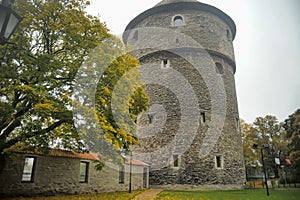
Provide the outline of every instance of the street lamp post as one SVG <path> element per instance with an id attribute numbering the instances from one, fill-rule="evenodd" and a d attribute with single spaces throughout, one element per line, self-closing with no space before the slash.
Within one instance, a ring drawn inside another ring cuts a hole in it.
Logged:
<path id="1" fill-rule="evenodd" d="M 267 196 L 271 195 L 269 194 L 269 190 L 267 181 L 267 177 L 265 165 L 264 158 L 263 149 L 267 149 L 269 148 L 267 144 L 264 144 L 263 147 L 260 147 L 261 156 L 263 168 L 264 175 L 265 179 L 264 181 L 266 186 Z M 258 148 L 258 144 L 253 144 L 253 148 L 256 149 Z"/>
<path id="2" fill-rule="evenodd" d="M 130 164 L 130 168 L 129 181 L 129 193 L 131 193 L 132 189 L 132 152 L 130 152 L 130 159 L 129 160 Z"/>
<path id="3" fill-rule="evenodd" d="M 22 21 L 22 17 L 15 12 L 12 8 L 11 6 L 13 2 L 14 1 L 8 0 L 0 0 L 0 45 L 3 45 L 9 43 L 9 40 L 12 35 L 20 22 Z"/>

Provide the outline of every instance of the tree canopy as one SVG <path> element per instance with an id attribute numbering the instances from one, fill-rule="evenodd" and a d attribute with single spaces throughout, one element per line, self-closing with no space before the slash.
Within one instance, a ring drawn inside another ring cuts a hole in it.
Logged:
<path id="1" fill-rule="evenodd" d="M 246 167 L 253 167 L 261 165 L 261 159 L 260 150 L 253 150 L 253 144 L 258 144 L 258 148 L 263 148 L 264 145 L 267 144 L 269 148 L 268 149 L 264 149 L 265 161 L 267 167 L 271 173 L 274 173 L 275 177 L 279 177 L 278 167 L 275 162 L 275 158 L 279 158 L 280 156 L 286 149 L 288 142 L 286 138 L 286 133 L 282 125 L 275 116 L 268 115 L 264 117 L 257 117 L 253 123 L 254 124 L 248 124 L 244 122 L 241 125 L 243 140 L 245 163 Z"/>
<path id="2" fill-rule="evenodd" d="M 15 3 L 15 8 L 24 18 L 13 38 L 14 45 L 9 45 L 6 57 L 1 67 L 0 92 L 0 153 L 6 149 L 16 145 L 31 146 L 42 148 L 61 148 L 80 151 L 85 151 L 87 146 L 77 132 L 72 113 L 72 94 L 74 86 L 74 79 L 80 67 L 91 51 L 107 38 L 112 37 L 107 27 L 98 18 L 86 14 L 84 10 L 90 2 L 85 0 L 45 1 L 34 1 L 20 0 Z M 134 124 L 127 127 L 124 124 L 132 124 L 137 114 L 147 108 L 148 99 L 141 86 L 130 94 L 130 99 L 127 104 L 131 121 L 125 121 L 122 126 L 116 124 L 112 114 L 111 97 L 115 86 L 120 78 L 128 71 L 138 67 L 138 61 L 127 53 L 114 60 L 105 71 L 105 75 L 100 77 L 96 95 L 96 112 L 98 122 L 104 131 L 105 138 L 118 148 L 127 148 L 131 144 L 137 144 Z M 137 88 L 139 74 L 137 70 L 128 78 L 126 83 Z M 0 47 L 2 50 L 6 47 Z"/>
<path id="3" fill-rule="evenodd" d="M 287 137 L 290 141 L 288 145 L 288 151 L 287 155 L 288 155 L 291 161 L 291 168 L 292 166 L 291 172 L 292 180 L 295 181 L 300 182 L 300 109 L 298 109 L 285 120 L 283 125 L 287 133 Z"/>
<path id="4" fill-rule="evenodd" d="M 252 147 L 255 142 L 256 138 L 256 133 L 255 135 L 256 130 L 253 128 L 251 124 L 247 123 L 243 120 L 241 118 L 240 123 L 241 131 L 243 142 L 244 160 L 246 168 L 248 168 L 255 167 L 257 164 L 258 159 L 259 161 L 259 155 L 254 151 Z"/>

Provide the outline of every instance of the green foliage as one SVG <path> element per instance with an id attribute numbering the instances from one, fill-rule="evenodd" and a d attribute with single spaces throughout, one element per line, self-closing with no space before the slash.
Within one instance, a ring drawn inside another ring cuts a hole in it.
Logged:
<path id="1" fill-rule="evenodd" d="M 148 98 L 139 79 L 140 74 L 138 68 L 138 60 L 130 56 L 130 54 L 126 53 L 126 49 L 120 41 L 120 40 L 114 37 L 110 37 L 104 41 L 88 55 L 86 60 L 81 67 L 76 78 L 76 84 L 73 95 L 74 99 L 73 103 L 74 109 L 74 115 L 76 119 L 76 124 L 81 135 L 87 141 L 89 148 L 100 153 L 103 157 L 110 158 L 114 158 L 120 154 L 120 150 L 128 150 L 129 145 L 138 143 L 137 139 L 135 119 L 140 112 L 147 109 L 148 105 Z"/>
<path id="2" fill-rule="evenodd" d="M 255 142 L 256 144 L 256 131 L 252 126 L 252 125 L 247 123 L 243 120 L 240 120 L 241 134 L 242 134 L 243 144 L 244 157 L 245 167 L 248 168 L 255 167 L 257 164 L 257 160 L 259 160 L 259 153 L 258 155 L 256 151 L 254 151 L 252 147 Z"/>
<path id="3" fill-rule="evenodd" d="M 94 162 L 95 164 L 95 169 L 99 171 L 103 170 L 102 169 L 105 165 L 106 164 L 102 161 L 99 160 Z"/>
<path id="4" fill-rule="evenodd" d="M 84 150 L 84 146 L 76 133 L 72 118 L 70 93 L 72 92 L 72 82 L 77 71 L 83 60 L 84 56 L 101 41 L 101 38 L 109 36 L 107 28 L 98 20 L 93 17 L 85 15 L 83 10 L 88 3 L 85 1 L 65 1 L 61 2 L 53 1 L 47 1 L 44 3 L 30 3 L 25 0 L 16 1 L 15 7 L 24 18 L 12 41 L 16 45 L 11 45 L 5 62 L 4 69 L 5 73 L 1 77 L 1 88 L 0 92 L 1 100 L 1 111 L 0 121 L 1 141 L 0 152 L 4 149 L 14 145 L 20 142 L 23 143 L 41 147 L 55 146 L 70 149 Z"/>
<path id="5" fill-rule="evenodd" d="M 290 142 L 288 145 L 288 155 L 291 161 L 291 169 L 290 169 L 292 177 L 291 177 L 293 181 L 300 182 L 300 108 L 296 111 L 287 118 L 284 123 L 284 127 L 287 133 L 287 138 L 288 138 Z"/>
<path id="6" fill-rule="evenodd" d="M 52 147 L 80 151 L 87 151 L 86 146 L 77 132 L 73 118 L 72 94 L 74 86 L 74 79 L 84 60 L 88 58 L 90 52 L 111 35 L 105 25 L 97 18 L 86 14 L 84 10 L 89 3 L 87 0 L 43 1 L 28 2 L 27 0 L 20 0 L 15 2 L 15 8 L 24 18 L 11 41 L 16 44 L 9 46 L 8 53 L 1 68 L 0 87 L 0 152 L 17 144 L 27 145 L 42 148 Z M 138 61 L 127 54 L 116 59 L 106 71 L 106 76 L 100 79 L 99 86 L 96 94 L 98 123 L 103 127 L 107 139 L 119 148 L 137 143 L 134 126 L 125 127 L 127 123 L 132 123 L 134 116 L 147 107 L 147 98 L 142 88 L 131 92 L 127 104 L 130 108 L 129 113 L 132 121 L 125 121 L 121 127 L 114 123 L 111 113 L 110 102 L 112 91 L 119 78 L 129 70 L 137 69 Z M 130 88 L 137 88 L 139 72 L 131 73 L 126 82 Z M 115 45 L 112 51 L 117 51 L 120 46 Z M 92 109 L 90 112 L 95 113 Z"/>
<path id="7" fill-rule="evenodd" d="M 286 150 L 288 142 L 286 139 L 286 132 L 283 128 L 283 124 L 279 122 L 275 116 L 268 115 L 264 117 L 257 117 L 253 124 L 242 123 L 241 126 L 243 137 L 243 142 L 245 157 L 245 163 L 246 167 L 258 167 L 258 160 L 261 164 L 261 159 L 260 150 L 253 150 L 253 144 L 257 143 L 260 148 L 265 144 L 267 144 L 269 148 L 264 150 L 264 154 L 266 167 L 270 172 L 274 173 L 275 177 L 279 177 L 279 173 L 278 168 L 275 163 L 275 157 L 282 157 Z"/>
<path id="8" fill-rule="evenodd" d="M 144 92 L 142 85 L 138 80 L 139 76 L 139 72 L 137 68 L 139 61 L 127 54 L 125 54 L 113 61 L 103 74 L 103 78 L 100 79 L 97 90 L 96 95 L 98 97 L 96 100 L 96 108 L 99 121 L 107 139 L 111 143 L 119 149 L 123 148 L 127 150 L 130 144 L 138 144 L 136 132 L 136 126 L 134 122 L 137 115 L 141 112 L 147 109 L 148 103 L 148 98 Z"/>

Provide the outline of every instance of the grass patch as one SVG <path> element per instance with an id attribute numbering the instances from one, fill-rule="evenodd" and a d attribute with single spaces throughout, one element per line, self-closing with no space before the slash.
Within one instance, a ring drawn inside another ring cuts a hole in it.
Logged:
<path id="1" fill-rule="evenodd" d="M 3 200 L 7 200 L 51 200 L 128 200 L 132 199 L 137 195 L 141 193 L 143 191 L 132 191 L 132 193 L 124 192 L 119 192 L 103 193 L 95 194 L 79 195 L 59 196 L 44 197 L 18 198 L 7 198 Z"/>
<path id="2" fill-rule="evenodd" d="M 236 191 L 164 191 L 159 194 L 156 198 L 155 200 L 267 200 L 265 199 L 272 200 L 298 200 L 300 196 L 300 190 L 270 190 L 270 195 L 268 198 L 265 190 L 238 190 Z"/>

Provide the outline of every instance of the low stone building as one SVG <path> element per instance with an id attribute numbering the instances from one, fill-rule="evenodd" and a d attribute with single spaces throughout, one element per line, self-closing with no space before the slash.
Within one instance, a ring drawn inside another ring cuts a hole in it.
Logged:
<path id="1" fill-rule="evenodd" d="M 56 150 L 51 150 L 48 155 L 42 154 L 27 153 L 21 152 L 15 153 L 9 156 L 5 157 L 3 167 L 0 173 L 0 197 L 7 196 L 21 196 L 54 195 L 77 194 L 117 191 L 127 191 L 129 188 L 130 166 L 130 162 L 128 159 L 123 166 L 120 166 L 120 169 L 114 169 L 108 165 L 104 166 L 101 171 L 95 169 L 98 160 L 97 156 L 87 153 L 81 154 L 68 151 Z M 131 160 L 132 164 L 132 190 L 143 189 L 148 188 L 149 172 L 149 166 L 142 162 L 135 160 Z"/>

